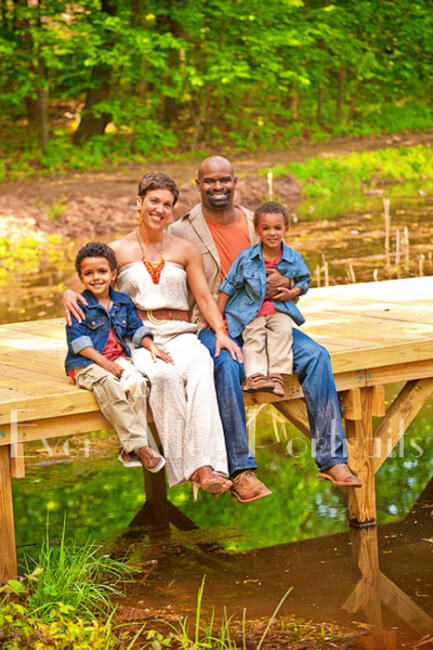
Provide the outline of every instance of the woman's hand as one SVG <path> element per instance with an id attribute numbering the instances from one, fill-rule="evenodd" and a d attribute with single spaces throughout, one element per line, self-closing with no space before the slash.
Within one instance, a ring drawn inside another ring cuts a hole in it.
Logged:
<path id="1" fill-rule="evenodd" d="M 79 305 L 80 301 L 83 305 L 87 305 L 86 299 L 79 293 L 70 289 L 66 289 L 63 295 L 63 304 L 65 308 L 66 323 L 70 326 L 72 322 L 71 314 L 80 322 L 85 319 L 85 315 Z"/>
<path id="2" fill-rule="evenodd" d="M 219 356 L 221 349 L 227 349 L 231 355 L 233 359 L 239 362 L 243 362 L 242 352 L 238 345 L 226 334 L 222 331 L 217 331 L 215 334 L 216 340 L 215 353 L 215 357 Z"/>

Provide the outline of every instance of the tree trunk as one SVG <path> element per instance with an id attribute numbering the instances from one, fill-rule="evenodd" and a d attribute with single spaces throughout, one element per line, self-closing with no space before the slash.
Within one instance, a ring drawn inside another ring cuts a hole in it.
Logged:
<path id="1" fill-rule="evenodd" d="M 322 125 L 323 119 L 323 88 L 324 87 L 320 86 L 317 90 L 317 100 L 316 117 L 318 124 Z"/>
<path id="2" fill-rule="evenodd" d="M 343 118 L 344 99 L 345 93 L 345 84 L 346 70 L 344 65 L 340 65 L 338 73 L 338 85 L 337 108 L 337 118 L 338 124 L 342 124 Z"/>
<path id="3" fill-rule="evenodd" d="M 292 99 L 292 104 L 293 116 L 294 120 L 298 120 L 299 118 L 299 109 L 300 97 L 298 89 L 295 87 L 293 88 Z"/>
<path id="4" fill-rule="evenodd" d="M 82 144 L 94 136 L 104 134 L 105 128 L 111 119 L 111 113 L 101 113 L 97 115 L 93 112 L 95 106 L 109 97 L 110 89 L 109 81 L 101 82 L 101 80 L 110 80 L 111 70 L 108 66 L 102 65 L 98 65 L 92 69 L 90 81 L 86 96 L 85 104 L 82 113 L 80 123 L 73 136 L 73 142 L 76 146 Z M 102 0 L 101 5 L 101 11 L 111 16 L 115 16 L 117 12 L 117 3 L 113 0 Z M 112 35 L 108 34 L 102 47 L 110 47 L 111 43 Z"/>
<path id="5" fill-rule="evenodd" d="M 104 134 L 105 128 L 111 119 L 111 113 L 101 113 L 96 116 L 93 112 L 94 107 L 109 96 L 110 88 L 108 84 L 104 84 L 97 88 L 91 89 L 87 92 L 85 106 L 82 112 L 81 120 L 78 127 L 73 136 L 73 143 L 79 145 L 89 140 L 92 136 Z M 94 68 L 92 72 L 92 80 L 101 78 L 101 75 L 106 73 L 106 69 L 102 72 L 100 68 Z"/>

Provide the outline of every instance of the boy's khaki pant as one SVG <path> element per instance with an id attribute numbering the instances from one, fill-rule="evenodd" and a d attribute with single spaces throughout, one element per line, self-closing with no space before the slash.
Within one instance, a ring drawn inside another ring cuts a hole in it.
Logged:
<path id="1" fill-rule="evenodd" d="M 265 316 L 259 316 L 252 320 L 245 328 L 242 334 L 244 343 L 242 350 L 246 377 L 259 373 L 265 375 L 276 373 L 293 374 L 292 331 L 292 320 L 290 316 L 281 312 Z"/>
<path id="2" fill-rule="evenodd" d="M 94 363 L 82 368 L 76 369 L 75 374 L 76 385 L 93 392 L 102 413 L 110 423 L 116 432 L 121 445 L 127 452 L 131 452 L 140 447 L 148 445 L 149 433 L 146 416 L 146 402 L 149 390 L 146 377 L 141 374 L 130 361 L 122 356 L 115 361 L 123 367 L 124 371 L 120 379 L 115 376 L 100 366 Z"/>

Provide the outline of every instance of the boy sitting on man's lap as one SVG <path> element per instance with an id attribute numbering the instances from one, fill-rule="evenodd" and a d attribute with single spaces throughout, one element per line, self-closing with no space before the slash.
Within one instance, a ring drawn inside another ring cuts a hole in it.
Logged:
<path id="1" fill-rule="evenodd" d="M 289 227 L 289 218 L 285 207 L 275 202 L 267 202 L 258 207 L 254 215 L 255 230 L 261 242 L 241 252 L 232 265 L 220 288 L 218 304 L 226 318 L 229 334 L 234 338 L 243 335 L 243 353 L 246 378 L 242 389 L 247 392 L 268 391 L 280 396 L 284 396 L 284 386 L 282 374 L 293 374 L 292 336 L 292 321 L 299 325 L 305 320 L 293 300 L 307 291 L 310 280 L 310 273 L 301 255 L 285 244 L 284 239 Z M 276 268 L 280 274 L 291 279 L 290 288 L 281 287 L 278 294 L 271 300 L 266 299 L 266 274 L 271 268 Z"/>

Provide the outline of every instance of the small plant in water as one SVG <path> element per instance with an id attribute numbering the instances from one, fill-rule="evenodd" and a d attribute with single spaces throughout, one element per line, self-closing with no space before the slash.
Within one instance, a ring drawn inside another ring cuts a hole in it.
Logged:
<path id="1" fill-rule="evenodd" d="M 49 616 L 51 610 L 66 607 L 72 608 L 77 615 L 90 615 L 92 611 L 107 611 L 110 605 L 110 595 L 116 595 L 120 593 L 113 584 L 106 584 L 108 579 L 116 585 L 122 578 L 132 575 L 136 570 L 132 566 L 100 554 L 101 547 L 90 541 L 81 546 L 74 542 L 66 542 L 65 537 L 66 525 L 64 524 L 59 544 L 54 544 L 50 541 L 48 528 L 37 559 L 26 555 L 25 562 L 27 574 L 27 607 L 30 613 L 37 614 L 42 619 Z"/>
<path id="2" fill-rule="evenodd" d="M 170 624 L 173 632 L 170 637 L 178 643 L 182 649 L 187 650 L 213 649 L 224 650 L 244 650 L 247 648 L 246 625 L 246 610 L 244 609 L 242 614 L 241 635 L 242 633 L 241 646 L 238 641 L 231 638 L 231 626 L 233 622 L 233 615 L 229 617 L 224 606 L 223 616 L 218 630 L 215 625 L 215 611 L 212 609 L 209 622 L 205 625 L 201 625 L 202 617 L 202 605 L 205 581 L 204 575 L 198 591 L 194 628 L 191 634 L 188 617 L 183 618 L 179 623 L 177 627 Z M 256 646 L 256 650 L 260 650 L 262 648 L 269 631 L 281 607 L 293 588 L 289 588 L 277 605 L 266 626 Z M 235 628 L 240 629 L 237 623 Z"/>

